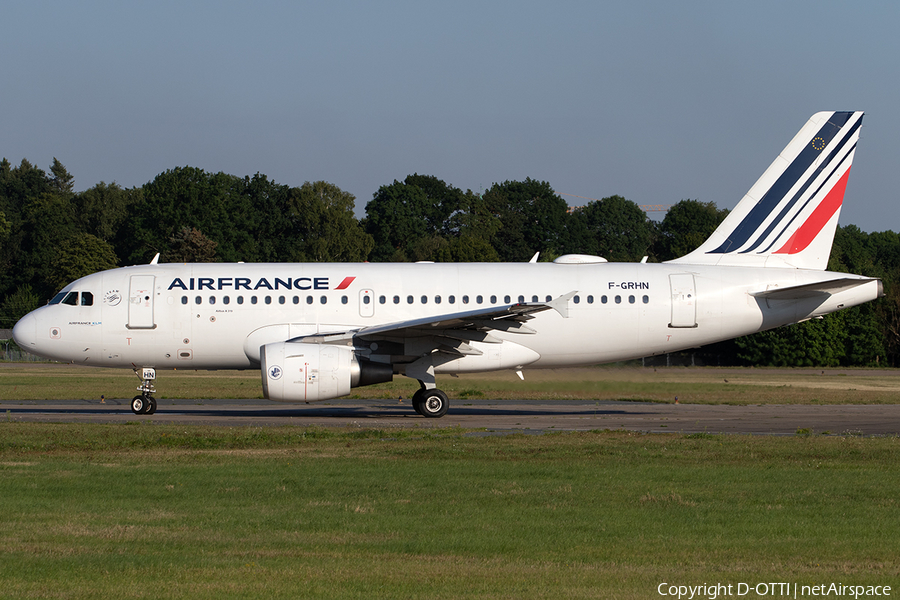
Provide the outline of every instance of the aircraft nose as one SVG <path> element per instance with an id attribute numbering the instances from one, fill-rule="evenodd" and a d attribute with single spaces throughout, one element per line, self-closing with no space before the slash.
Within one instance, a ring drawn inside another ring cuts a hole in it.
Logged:
<path id="1" fill-rule="evenodd" d="M 33 350 L 36 344 L 36 319 L 33 313 L 29 313 L 18 321 L 13 328 L 13 338 L 16 344 L 24 350 L 28 351 Z"/>

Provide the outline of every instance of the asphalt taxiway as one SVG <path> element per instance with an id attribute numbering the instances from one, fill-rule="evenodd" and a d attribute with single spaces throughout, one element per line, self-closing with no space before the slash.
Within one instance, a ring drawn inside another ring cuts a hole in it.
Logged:
<path id="1" fill-rule="evenodd" d="M 427 419 L 415 414 L 408 400 L 373 400 L 341 399 L 315 404 L 278 404 L 265 400 L 161 400 L 155 415 L 136 415 L 131 412 L 129 399 L 107 399 L 102 405 L 99 401 L 0 401 L 0 418 L 16 421 L 116 423 L 136 422 L 201 424 L 223 426 L 325 426 L 381 428 L 404 427 L 455 427 L 487 429 L 493 431 L 547 431 L 628 430 L 663 433 L 718 433 L 787 435 L 802 432 L 861 435 L 900 435 L 900 405 L 752 405 L 744 406 L 577 400 L 452 400 L 448 414 L 441 419 Z"/>

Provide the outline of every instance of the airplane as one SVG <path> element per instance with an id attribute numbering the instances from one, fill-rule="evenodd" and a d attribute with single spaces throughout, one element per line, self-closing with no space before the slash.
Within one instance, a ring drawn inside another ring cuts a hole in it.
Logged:
<path id="1" fill-rule="evenodd" d="M 135 414 L 153 414 L 157 408 L 154 384 L 157 369 L 233 370 L 260 369 L 264 397 L 277 402 L 310 402 L 345 396 L 355 387 L 390 381 L 397 374 L 417 380 L 420 386 L 411 399 L 414 410 L 425 418 L 439 418 L 449 410 L 448 396 L 437 387 L 436 375 L 501 370 L 522 370 L 600 364 L 674 352 L 811 319 L 884 296 L 882 282 L 875 278 L 825 271 L 864 113 L 832 111 L 815 113 L 702 246 L 683 257 L 661 263 L 610 263 L 598 256 L 566 255 L 545 263 L 450 263 L 158 264 L 158 254 L 150 264 L 113 269 L 83 277 L 66 286 L 47 305 L 30 312 L 15 325 L 12 336 L 21 348 L 45 358 L 85 365 L 132 368 L 142 380 L 130 407 Z"/>

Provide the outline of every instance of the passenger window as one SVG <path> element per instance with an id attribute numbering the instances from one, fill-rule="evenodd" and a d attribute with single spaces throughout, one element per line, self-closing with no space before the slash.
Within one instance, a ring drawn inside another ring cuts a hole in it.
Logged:
<path id="1" fill-rule="evenodd" d="M 382 295 L 382 296 L 379 297 L 379 303 L 382 304 L 382 305 L 386 303 L 386 297 Z"/>
<path id="2" fill-rule="evenodd" d="M 341 298 L 341 303 L 345 305 L 348 303 L 348 297 L 345 295 L 344 294 Z"/>
<path id="3" fill-rule="evenodd" d="M 476 303 L 478 304 L 482 304 L 483 302 L 483 298 L 481 295 L 477 295 L 479 296 L 476 296 Z"/>
<path id="4" fill-rule="evenodd" d="M 532 302 L 536 302 L 535 303 L 539 302 L 539 299 L 537 295 L 533 295 L 532 298 Z"/>
<path id="5" fill-rule="evenodd" d="M 367 305 L 371 303 L 371 299 L 370 296 L 366 295 L 364 296 L 363 297 L 363 303 Z"/>
<path id="6" fill-rule="evenodd" d="M 509 295 L 505 295 L 504 298 L 504 304 L 510 304 L 511 300 L 511 298 Z"/>
<path id="7" fill-rule="evenodd" d="M 242 305 L 244 302 L 244 300 L 243 296 L 238 296 L 237 299 L 237 303 L 238 305 Z"/>
<path id="8" fill-rule="evenodd" d="M 93 294 L 89 292 L 82 292 L 81 295 L 81 303 L 80 301 L 81 306 L 93 306 Z"/>
<path id="9" fill-rule="evenodd" d="M 545 298 L 546 303 L 547 302 L 550 302 L 552 300 L 552 296 L 551 295 L 547 295 Z"/>
<path id="10" fill-rule="evenodd" d="M 621 300 L 621 296 L 617 295 L 615 297 L 615 302 L 616 304 L 620 304 L 622 299 Z"/>
<path id="11" fill-rule="evenodd" d="M 642 300 L 644 304 L 648 304 L 649 302 L 649 296 L 645 295 L 642 298 Z"/>
<path id="12" fill-rule="evenodd" d="M 399 304 L 400 302 L 400 298 L 398 295 L 394 295 L 396 296 L 393 296 L 393 303 L 395 304 Z"/>
<path id="13" fill-rule="evenodd" d="M 602 295 L 604 296 L 601 296 L 601 302 L 602 304 L 606 304 L 608 301 L 608 299 L 606 295 Z"/>
<path id="14" fill-rule="evenodd" d="M 265 303 L 268 305 L 272 303 L 272 299 L 271 296 L 267 296 L 269 295 L 265 296 Z"/>
<path id="15" fill-rule="evenodd" d="M 306 304 L 309 305 L 313 304 L 314 300 L 312 296 L 307 296 L 306 299 Z"/>
<path id="16" fill-rule="evenodd" d="M 525 298 L 524 295 L 520 295 L 518 298 L 518 301 L 520 304 L 525 302 Z"/>
<path id="17" fill-rule="evenodd" d="M 222 303 L 226 305 L 230 304 L 230 297 L 226 295 L 227 296 L 224 296 L 222 300 L 224 302 Z"/>
<path id="18" fill-rule="evenodd" d="M 188 304 L 188 297 L 186 296 L 182 296 L 181 299 L 181 304 L 185 305 Z"/>
<path id="19" fill-rule="evenodd" d="M 201 296 L 196 296 L 195 299 L 195 303 L 196 305 L 200 305 L 202 302 L 202 300 Z"/>
<path id="20" fill-rule="evenodd" d="M 214 296 L 210 296 L 209 299 L 209 304 L 214 305 L 216 302 L 216 297 Z"/>
<path id="21" fill-rule="evenodd" d="M 440 304 L 442 300 L 441 296 L 440 295 L 436 295 L 434 300 L 436 304 Z"/>
<path id="22" fill-rule="evenodd" d="M 587 303 L 589 304 L 593 304 L 594 300 L 594 299 L 593 295 L 588 295 L 587 298 Z"/>
<path id="23" fill-rule="evenodd" d="M 258 300 L 256 296 L 251 296 L 251 304 L 256 305 L 258 301 Z"/>
<path id="24" fill-rule="evenodd" d="M 468 304 L 469 302 L 469 297 L 468 295 L 464 295 L 462 298 L 462 303 L 464 304 Z"/>
<path id="25" fill-rule="evenodd" d="M 634 295 L 630 295 L 629 298 L 629 302 L 630 304 L 634 304 L 635 302 L 635 297 Z"/>
<path id="26" fill-rule="evenodd" d="M 427 304 L 428 300 L 427 296 L 423 295 L 422 297 L 421 295 L 421 303 L 423 304 Z"/>
<path id="27" fill-rule="evenodd" d="M 292 301 L 294 305 L 298 305 L 300 303 L 300 299 L 299 296 L 293 296 Z"/>
<path id="28" fill-rule="evenodd" d="M 579 304 L 580 302 L 580 297 L 579 295 L 575 295 L 573 298 L 573 302 L 576 304 Z"/>
<path id="29" fill-rule="evenodd" d="M 496 304 L 497 302 L 497 297 L 494 295 L 493 294 L 490 298 L 491 305 L 492 304 Z"/>
<path id="30" fill-rule="evenodd" d="M 323 305 L 327 304 L 327 297 L 324 295 L 323 294 L 320 298 L 320 303 Z"/>
<path id="31" fill-rule="evenodd" d="M 448 298 L 448 302 L 451 304 L 455 304 L 455 297 L 454 295 L 450 295 Z"/>
<path id="32" fill-rule="evenodd" d="M 284 305 L 286 302 L 286 297 L 284 296 L 279 296 L 279 298 L 278 300 L 280 305 Z"/>
<path id="33" fill-rule="evenodd" d="M 407 298 L 407 303 L 409 304 L 413 304 L 414 302 L 414 298 L 412 295 L 408 295 Z"/>

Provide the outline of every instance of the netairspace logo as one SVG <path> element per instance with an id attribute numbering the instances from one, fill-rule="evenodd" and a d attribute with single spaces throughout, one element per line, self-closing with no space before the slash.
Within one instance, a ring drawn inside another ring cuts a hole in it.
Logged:
<path id="1" fill-rule="evenodd" d="M 790 598 L 813 597 L 857 598 L 874 597 L 890 597 L 892 590 L 891 586 L 855 585 L 847 585 L 839 583 L 808 585 L 786 582 L 778 582 L 723 584 L 679 585 L 663 582 L 656 588 L 659 596 L 666 596 L 683 600 L 702 599 L 715 600 L 719 598 L 737 598 L 755 594 L 749 597 L 779 597 Z"/>

